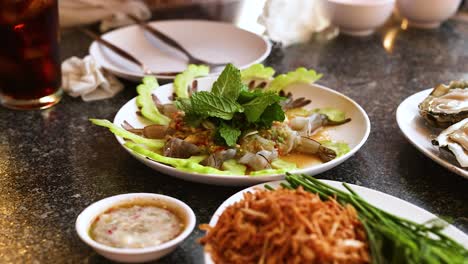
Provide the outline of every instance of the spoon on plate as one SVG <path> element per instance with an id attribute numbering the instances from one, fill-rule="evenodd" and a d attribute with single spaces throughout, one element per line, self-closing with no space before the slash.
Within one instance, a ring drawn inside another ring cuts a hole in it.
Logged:
<path id="1" fill-rule="evenodd" d="M 188 59 L 188 64 L 203 64 L 208 66 L 212 68 L 224 66 L 228 63 L 215 63 L 200 59 L 194 56 L 187 50 L 183 46 L 173 39 L 150 25 L 136 16 L 128 12 L 124 12 L 123 10 L 119 10 L 115 8 L 97 2 L 93 2 L 92 5 L 98 7 L 108 10 L 115 13 L 119 12 L 123 12 L 126 16 L 132 20 L 145 30 L 161 41 L 185 54 Z M 127 57 L 128 53 L 124 56 L 122 52 L 115 51 L 122 56 L 128 59 L 142 67 L 141 63 L 138 63 L 134 60 Z M 109 45 L 105 44 L 101 41 L 97 40 L 97 38 L 93 37 L 97 41 L 101 43 L 110 47 Z M 84 0 L 75 0 L 81 2 Z M 90 4 L 87 0 L 86 4 Z M 114 51 L 117 49 L 113 49 Z"/>
<path id="2" fill-rule="evenodd" d="M 131 19 L 136 23 L 142 28 L 148 32 L 168 45 L 180 51 L 186 55 L 189 60 L 188 64 L 203 64 L 208 66 L 211 68 L 222 66 L 224 66 L 228 63 L 215 63 L 200 59 L 194 56 L 180 44 L 176 41 L 165 34 L 161 32 L 144 21 L 133 15 L 129 13 L 124 14 Z"/>
<path id="3" fill-rule="evenodd" d="M 78 28 L 78 30 L 90 37 L 94 39 L 94 40 L 107 47 L 113 51 L 120 56 L 126 59 L 139 66 L 142 70 L 145 75 L 150 75 L 171 76 L 175 76 L 181 72 L 154 72 L 148 68 L 145 64 L 124 50 L 106 40 L 89 30 L 84 28 Z"/>

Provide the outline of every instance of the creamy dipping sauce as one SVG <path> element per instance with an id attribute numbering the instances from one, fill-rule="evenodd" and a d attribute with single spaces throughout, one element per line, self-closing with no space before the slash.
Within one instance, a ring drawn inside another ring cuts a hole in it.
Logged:
<path id="1" fill-rule="evenodd" d="M 120 248 L 141 248 L 158 245 L 174 238 L 182 232 L 184 228 L 184 223 L 178 216 L 166 208 L 154 205 L 127 205 L 125 206 L 120 206 L 109 209 L 98 217 L 91 226 L 90 231 L 90 235 L 96 242 L 113 247 Z"/>

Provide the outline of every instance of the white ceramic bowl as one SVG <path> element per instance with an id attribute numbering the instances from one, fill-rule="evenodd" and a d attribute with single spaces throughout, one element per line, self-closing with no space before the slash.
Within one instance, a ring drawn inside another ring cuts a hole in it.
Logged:
<path id="1" fill-rule="evenodd" d="M 171 197 L 163 195 L 148 193 L 130 193 L 109 197 L 94 203 L 85 209 L 77 218 L 75 227 L 80 239 L 93 248 L 101 255 L 109 259 L 120 262 L 132 263 L 139 262 L 144 262 L 158 259 L 173 251 L 181 242 L 189 236 L 195 227 L 196 219 L 195 215 L 191 208 L 181 201 Z M 89 232 L 91 225 L 99 215 L 103 213 L 110 208 L 124 204 L 128 204 L 134 202 L 139 202 L 162 203 L 170 208 L 177 211 L 186 223 L 184 231 L 173 239 L 156 246 L 141 248 L 117 248 L 108 246 L 97 242 L 90 237 Z"/>
<path id="2" fill-rule="evenodd" d="M 409 25 L 414 27 L 421 28 L 435 28 L 439 27 L 442 22 L 446 20 L 450 17 L 455 14 L 456 11 L 462 0 L 397 0 L 397 8 L 401 16 L 408 19 Z"/>
<path id="3" fill-rule="evenodd" d="M 395 4 L 395 0 L 324 0 L 324 12 L 327 18 L 330 19 L 331 23 L 339 27 L 342 33 L 355 36 L 366 36 L 372 34 L 378 27 L 382 26 L 392 13 Z"/>
<path id="4" fill-rule="evenodd" d="M 345 112 L 352 121 L 339 126 L 327 128 L 326 130 L 331 139 L 335 141 L 348 143 L 351 149 L 348 153 L 329 162 L 307 166 L 291 171 L 291 173 L 303 173 L 315 175 L 331 169 L 340 164 L 349 158 L 361 148 L 366 141 L 370 132 L 370 121 L 365 111 L 355 102 L 351 99 L 329 88 L 324 87 L 317 84 L 294 84 L 285 88 L 285 92 L 291 92 L 295 98 L 303 97 L 311 100 L 313 102 L 306 107 L 312 109 L 317 108 L 334 107 Z M 169 176 L 176 177 L 185 180 L 209 184 L 228 186 L 240 186 L 251 185 L 264 182 L 284 179 L 284 174 L 250 176 L 242 175 L 235 175 L 229 176 L 225 175 L 203 174 L 180 170 L 164 164 L 151 160 L 124 147 L 124 149 L 141 162 L 157 171 L 161 172 Z M 134 98 L 124 105 L 117 113 L 114 120 L 114 124 L 119 126 L 126 121 L 135 127 L 143 127 L 150 123 L 136 114 L 138 108 Z M 172 101 L 168 98 L 173 94 L 173 84 L 168 84 L 155 89 L 153 93 L 157 96 L 162 103 L 168 103 Z M 210 77 L 198 79 L 198 87 L 199 91 L 209 91 L 216 78 Z M 122 146 L 126 142 L 123 138 L 116 136 L 117 140 Z"/>

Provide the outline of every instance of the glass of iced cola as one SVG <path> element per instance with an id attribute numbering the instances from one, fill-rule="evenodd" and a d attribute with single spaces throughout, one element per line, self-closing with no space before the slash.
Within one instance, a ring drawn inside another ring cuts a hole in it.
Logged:
<path id="1" fill-rule="evenodd" d="M 58 39 L 59 35 L 58 18 L 58 0 L 0 0 L 0 103 L 6 107 L 16 109 L 41 109 L 49 107 L 57 103 L 61 98 L 61 77 Z"/>

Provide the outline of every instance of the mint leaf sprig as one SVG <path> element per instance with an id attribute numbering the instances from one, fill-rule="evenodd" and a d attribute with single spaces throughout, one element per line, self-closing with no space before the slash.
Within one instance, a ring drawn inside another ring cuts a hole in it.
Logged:
<path id="1" fill-rule="evenodd" d="M 236 101 L 241 91 L 243 85 L 241 79 L 241 75 L 240 70 L 231 64 L 228 64 L 225 68 L 222 73 L 219 77 L 214 83 L 211 92 L 215 95 L 229 98 Z"/>
<path id="2" fill-rule="evenodd" d="M 283 121 L 285 118 L 285 114 L 278 102 L 285 99 L 274 92 L 267 92 L 260 90 L 249 91 L 247 87 L 242 83 L 241 74 L 240 70 L 231 64 L 228 64 L 215 82 L 210 92 L 204 91 L 194 93 L 190 98 L 177 98 L 176 105 L 178 108 L 185 112 L 185 121 L 192 126 L 198 126 L 202 121 L 207 120 L 215 124 L 217 128 L 216 135 L 222 139 L 224 144 L 231 147 L 235 146 L 243 131 L 261 128 L 269 128 L 274 121 Z"/>

